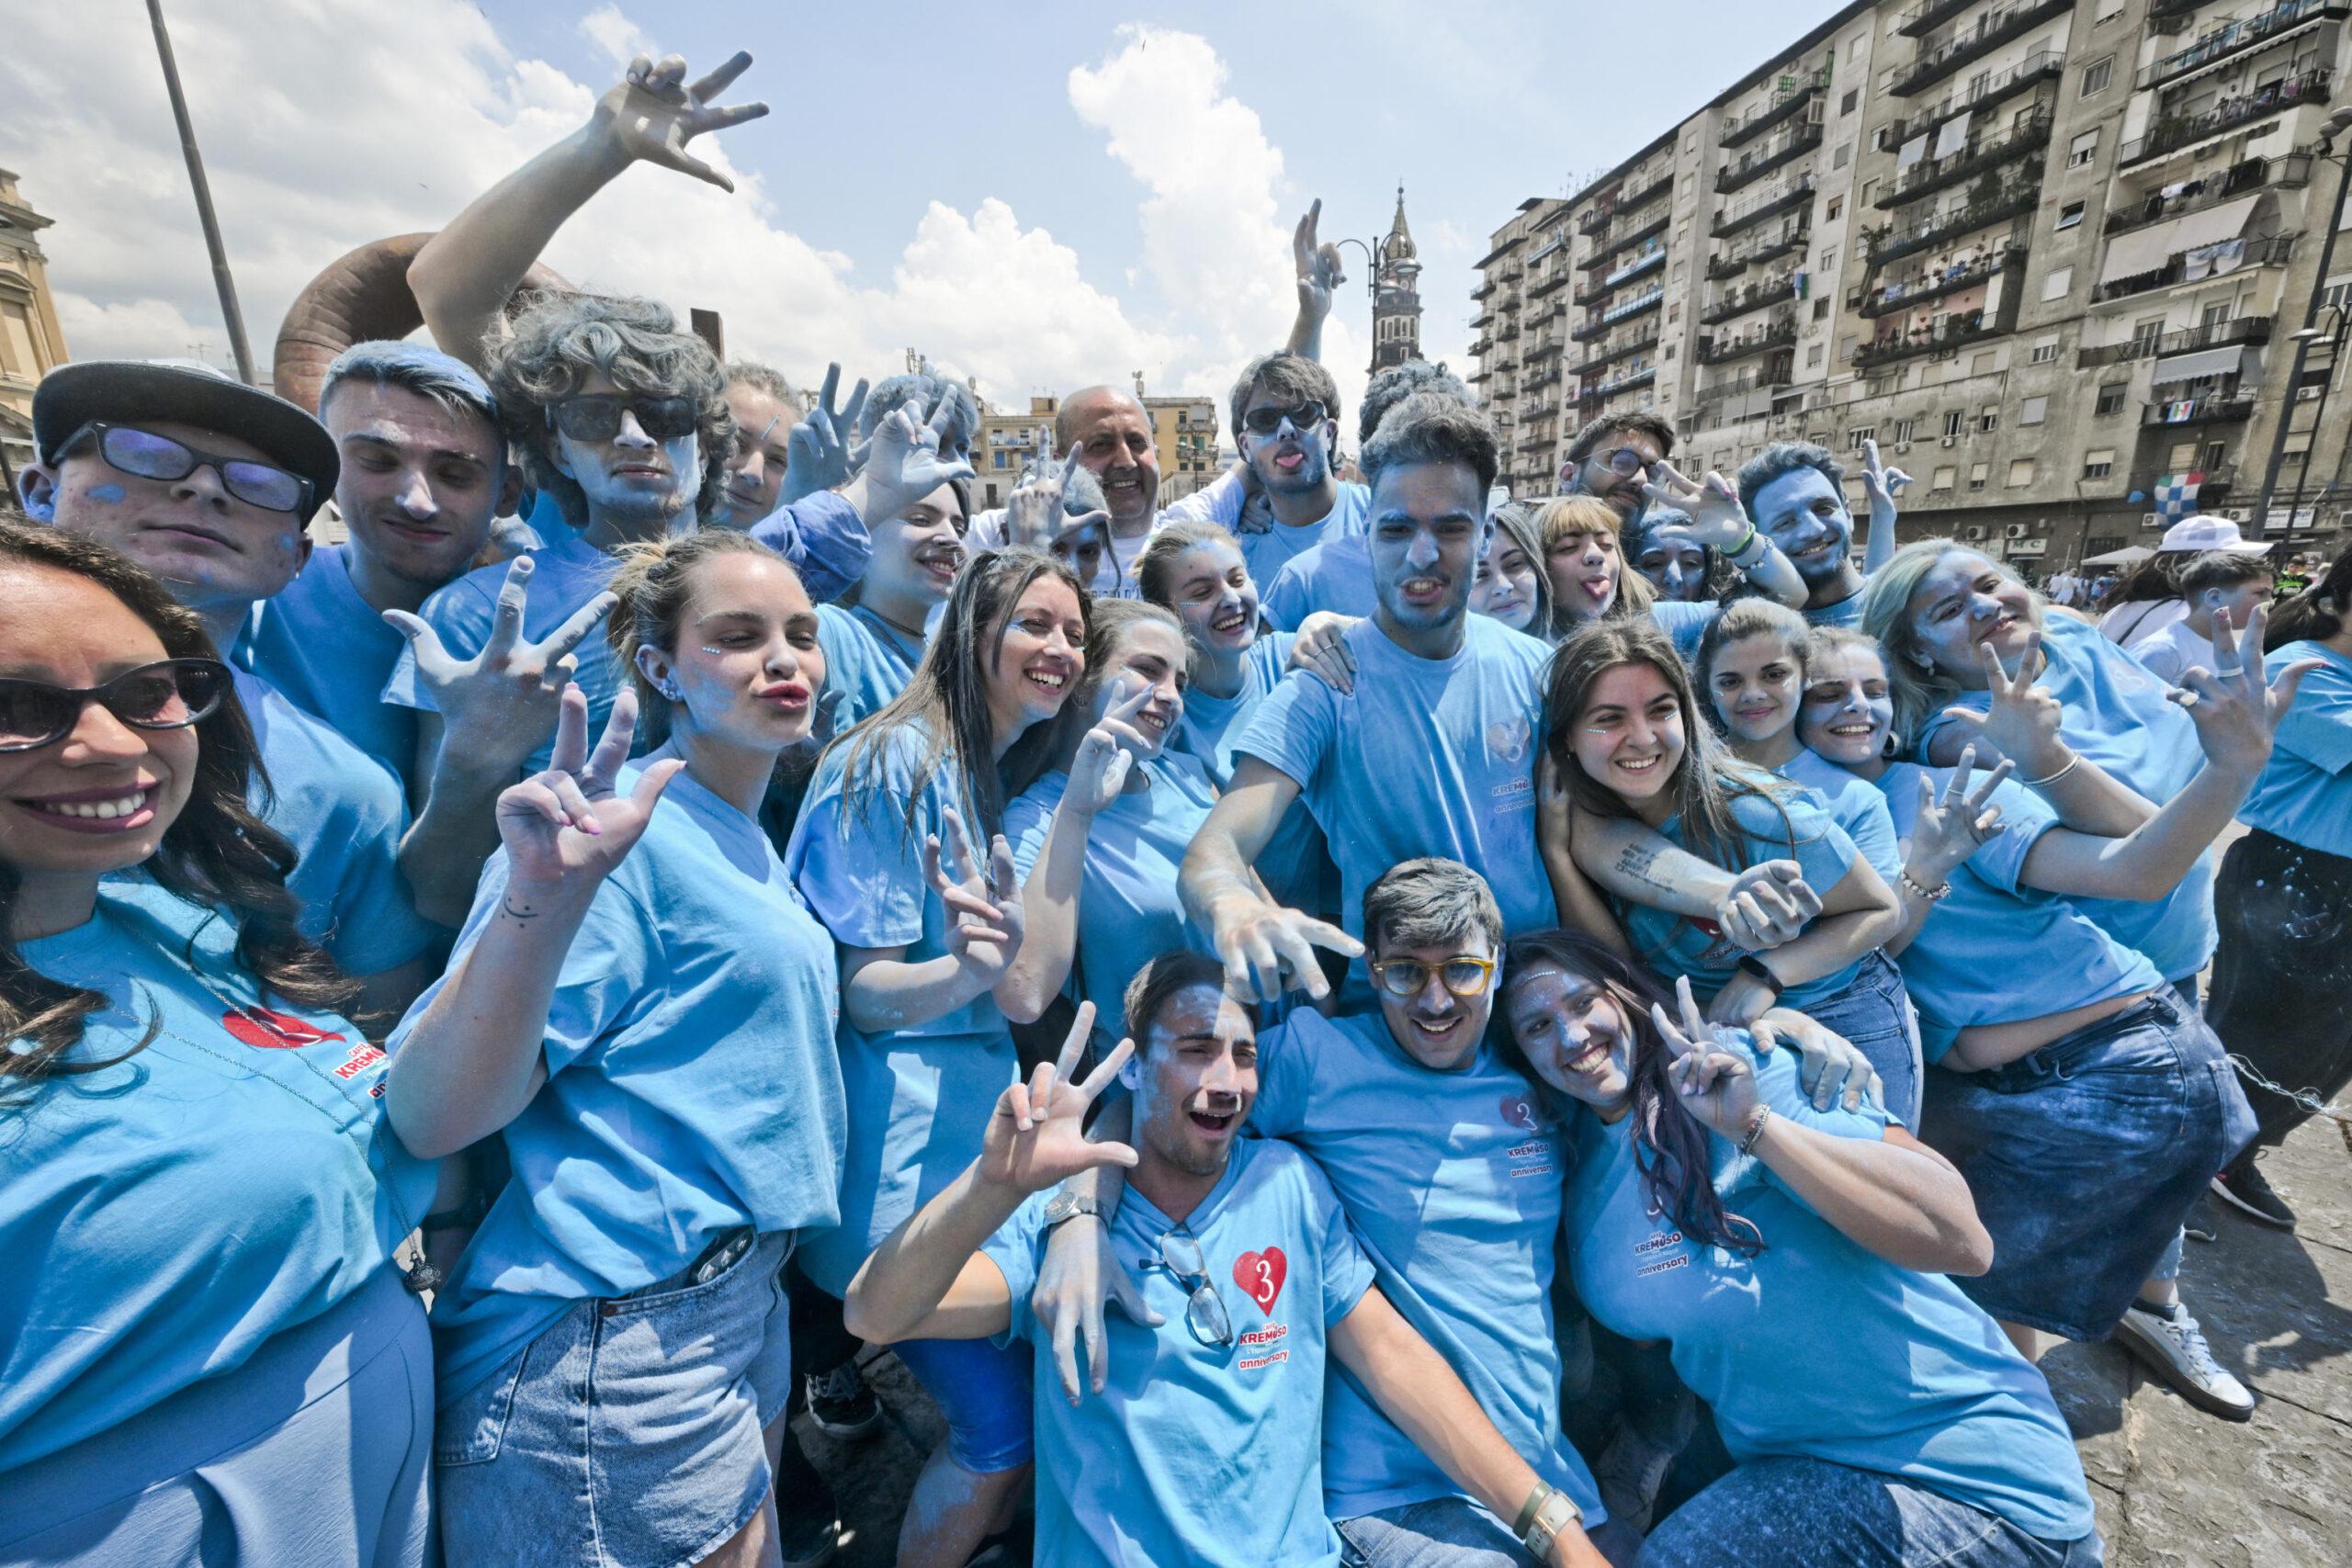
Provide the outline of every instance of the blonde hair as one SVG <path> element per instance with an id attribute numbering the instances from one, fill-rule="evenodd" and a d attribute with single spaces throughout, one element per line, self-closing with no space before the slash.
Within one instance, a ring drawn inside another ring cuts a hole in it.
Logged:
<path id="1" fill-rule="evenodd" d="M 710 529 L 622 545 L 615 553 L 619 564 L 609 586 L 617 600 L 604 630 L 617 663 L 638 695 L 642 733 L 657 744 L 668 737 L 671 703 L 642 671 L 638 660 L 639 650 L 648 647 L 674 657 L 682 623 L 691 601 L 694 570 L 705 562 L 728 554 L 747 554 L 771 559 L 798 579 L 798 573 L 777 551 L 743 532 Z"/>
<path id="2" fill-rule="evenodd" d="M 1880 645 L 1893 700 L 1894 733 L 1911 737 L 1923 737 L 1928 720 L 1963 695 L 1965 690 L 1951 675 L 1939 670 L 1915 633 L 1909 604 L 1935 565 L 1948 553 L 1963 553 L 1983 561 L 1989 569 L 2014 582 L 2022 582 L 2013 571 L 1982 552 L 1950 537 L 1917 540 L 1899 548 L 1887 563 L 1868 575 L 1862 599 L 1862 629 Z M 2037 625 L 2041 620 L 2041 596 L 2031 593 Z"/>
<path id="3" fill-rule="evenodd" d="M 1654 587 L 1627 561 L 1623 525 L 1614 508 L 1589 495 L 1557 497 L 1544 503 L 1533 513 L 1532 526 L 1541 546 L 1539 568 L 1549 583 L 1549 558 L 1555 547 L 1568 536 L 1605 533 L 1616 542 L 1620 566 L 1617 590 L 1610 609 L 1599 619 L 1611 623 L 1647 615 L 1657 598 Z M 1582 623 L 1582 617 L 1570 618 L 1559 605 L 1558 594 L 1553 593 L 1554 609 L 1547 633 L 1555 640 L 1566 637 Z"/>

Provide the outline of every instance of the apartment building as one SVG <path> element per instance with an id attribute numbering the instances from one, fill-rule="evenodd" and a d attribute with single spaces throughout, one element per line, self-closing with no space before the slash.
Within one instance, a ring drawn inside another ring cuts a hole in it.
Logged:
<path id="1" fill-rule="evenodd" d="M 32 392 L 43 374 L 66 358 L 66 351 L 45 270 L 46 261 L 36 235 L 53 221 L 34 210 L 19 192 L 15 173 L 0 168 L 0 495 L 13 495 L 13 474 L 33 457 L 30 420 Z"/>
<path id="2" fill-rule="evenodd" d="M 1555 198 L 1530 198 L 1492 235 L 1489 252 L 1477 263 L 1482 281 L 1473 292 L 1475 340 L 1470 350 L 1480 363 L 1467 379 L 1498 427 L 1503 445 L 1502 485 L 1518 493 L 1540 493 L 1553 470 L 1551 453 L 1560 438 L 1567 302 L 1559 296 L 1568 278 L 1569 255 L 1565 238 L 1566 204 Z"/>
<path id="3" fill-rule="evenodd" d="M 2195 482 L 2198 505 L 2290 547 L 2333 548 L 2345 533 L 2346 403 L 2333 403 L 2352 287 L 2352 244 L 2338 247 L 2300 386 L 2286 386 L 2352 138 L 2322 157 L 2317 136 L 2344 78 L 2350 0 L 1890 0 L 1848 6 L 1566 204 L 1607 243 L 1654 220 L 1623 226 L 1611 201 L 1675 152 L 1674 219 L 1660 231 L 1664 294 L 1656 304 L 1610 292 L 1575 327 L 1603 346 L 1571 367 L 1578 412 L 1646 405 L 1675 420 L 1690 465 L 1730 469 L 1773 439 L 1810 439 L 1855 455 L 1871 438 L 1918 481 L 1905 496 L 1906 536 L 1952 527 L 2040 569 L 2155 536 L 2158 486 Z M 2270 513 L 2256 508 L 2282 415 L 2288 430 Z M 1657 311 L 1657 334 L 1613 332 L 1626 305 Z M 1704 237 L 1689 255 L 1681 215 Z"/>

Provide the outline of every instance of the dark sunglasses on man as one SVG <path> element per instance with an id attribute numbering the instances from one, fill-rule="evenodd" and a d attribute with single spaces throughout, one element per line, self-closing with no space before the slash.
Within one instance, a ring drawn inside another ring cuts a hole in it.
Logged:
<path id="1" fill-rule="evenodd" d="M 70 688 L 25 678 L 0 678 L 0 752 L 28 751 L 58 741 L 72 734 L 86 706 L 95 701 L 127 726 L 147 730 L 166 730 L 194 726 L 216 711 L 232 683 L 226 665 L 206 658 L 167 660 L 136 668 L 94 688 Z"/>
<path id="2" fill-rule="evenodd" d="M 1263 406 L 1249 410 L 1243 420 L 1245 427 L 1254 434 L 1273 435 L 1286 420 L 1298 433 L 1305 434 L 1320 425 L 1327 418 L 1327 409 L 1320 401 L 1310 400 L 1288 408 Z"/>
<path id="3" fill-rule="evenodd" d="M 206 467 L 212 468 L 230 494 L 245 502 L 267 510 L 306 517 L 316 506 L 311 481 L 268 463 L 203 451 L 169 437 L 133 426 L 94 421 L 83 424 L 57 446 L 56 457 L 60 462 L 86 441 L 95 441 L 101 460 L 119 472 L 162 481 L 177 481 Z"/>
<path id="4" fill-rule="evenodd" d="M 1600 461 L 1620 478 L 1632 478 L 1647 470 L 1651 464 L 1639 449 L 1625 445 L 1600 456 Z"/>
<path id="5" fill-rule="evenodd" d="M 699 426 L 694 401 L 683 397 L 646 398 L 615 394 L 581 394 L 550 405 L 548 411 L 549 424 L 566 437 L 585 442 L 610 442 L 619 434 L 624 412 L 631 413 L 645 434 L 655 441 L 666 441 L 695 434 Z"/>

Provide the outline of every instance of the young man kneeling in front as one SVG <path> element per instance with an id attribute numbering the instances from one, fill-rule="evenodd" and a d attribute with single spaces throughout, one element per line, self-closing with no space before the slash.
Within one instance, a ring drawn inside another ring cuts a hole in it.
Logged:
<path id="1" fill-rule="evenodd" d="M 1054 1212 L 1046 1191 L 1077 1171 L 1110 1162 L 1129 1166 L 1126 1193 L 1111 1223 L 1113 1247 L 1135 1258 L 1158 1324 L 1108 1323 L 1108 1375 L 1101 1396 L 1075 1405 L 1051 1397 L 1058 1380 L 1043 1367 L 1036 1380 L 1038 1561 L 1151 1566 L 1174 1562 L 1305 1568 L 1338 1564 L 1341 1542 L 1325 1513 L 1320 1463 L 1327 1346 L 1393 1421 L 1470 1494 L 1521 1528 L 1539 1562 L 1603 1568 L 1569 1497 L 1551 1488 L 1501 1438 L 1457 1376 L 1385 1299 L 1329 1185 L 1311 1160 L 1283 1142 L 1237 1139 L 1257 1093 L 1255 1026 L 1248 1010 L 1227 996 L 1217 962 L 1182 952 L 1148 963 L 1125 995 L 1131 1038 L 1082 1083 L 1068 1081 L 1093 1011 L 1083 1006 L 1059 1061 L 999 1100 L 979 1160 L 887 1240 L 860 1270 L 846 1299 L 848 1328 L 865 1340 L 1020 1335 L 1052 1355 L 1028 1304 Z M 1115 1072 L 1134 1091 L 1135 1146 L 1085 1141 L 1082 1118 Z"/>

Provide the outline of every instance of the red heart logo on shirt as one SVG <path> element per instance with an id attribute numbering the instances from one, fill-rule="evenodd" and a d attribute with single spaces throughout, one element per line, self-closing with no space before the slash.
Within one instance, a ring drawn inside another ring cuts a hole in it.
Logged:
<path id="1" fill-rule="evenodd" d="M 1287 1260 L 1280 1247 L 1269 1247 L 1261 1252 L 1248 1252 L 1238 1258 L 1233 1270 L 1235 1280 L 1269 1317 L 1286 1279 Z"/>
<path id="2" fill-rule="evenodd" d="M 257 1006 L 232 1010 L 222 1015 L 222 1025 L 232 1037 L 252 1047 L 266 1049 L 298 1048 L 327 1041 L 342 1041 L 345 1035 L 322 1031 L 300 1020 Z"/>
<path id="3" fill-rule="evenodd" d="M 1507 1125 L 1532 1132 L 1540 1130 L 1541 1125 L 1533 1106 L 1525 1095 L 1507 1092 L 1500 1100 L 1501 1114 Z"/>

